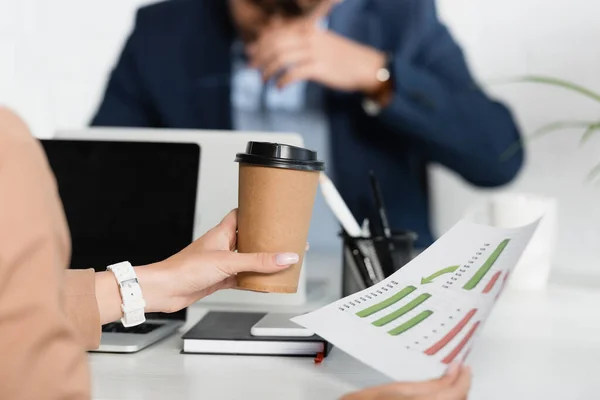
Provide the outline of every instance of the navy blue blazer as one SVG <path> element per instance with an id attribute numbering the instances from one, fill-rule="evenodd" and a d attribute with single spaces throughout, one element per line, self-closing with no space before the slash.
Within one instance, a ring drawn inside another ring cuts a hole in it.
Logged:
<path id="1" fill-rule="evenodd" d="M 395 96 L 391 104 L 375 117 L 368 116 L 362 109 L 361 94 L 326 91 L 325 101 L 330 127 L 333 164 L 327 167 L 333 171 L 338 188 L 359 221 L 372 215 L 373 206 L 368 177 L 369 170 L 374 170 L 379 177 L 392 228 L 413 230 L 419 234 L 419 245 L 425 246 L 431 243 L 426 165 L 437 162 L 456 172 L 472 184 L 483 187 L 494 187 L 508 183 L 516 176 L 523 162 L 523 153 L 519 152 L 507 160 L 501 160 L 502 153 L 521 138 L 509 110 L 503 105 L 488 98 L 474 82 L 460 48 L 437 18 L 434 0 L 347 0 L 336 7 L 331 17 L 329 28 L 346 37 L 394 55 Z M 232 113 L 230 99 L 232 62 L 230 48 L 235 35 L 225 0 L 172 0 L 139 9 L 135 27 L 110 77 L 103 100 L 92 122 L 93 126 L 179 128 L 228 130 L 232 128 Z"/>

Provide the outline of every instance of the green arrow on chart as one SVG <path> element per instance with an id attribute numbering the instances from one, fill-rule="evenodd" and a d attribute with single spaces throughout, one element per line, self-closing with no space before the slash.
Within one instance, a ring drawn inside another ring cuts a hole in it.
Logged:
<path id="1" fill-rule="evenodd" d="M 422 285 L 431 283 L 437 278 L 443 275 L 455 272 L 461 266 L 451 266 L 438 271 L 428 277 L 424 278 L 421 279 L 421 283 Z"/>

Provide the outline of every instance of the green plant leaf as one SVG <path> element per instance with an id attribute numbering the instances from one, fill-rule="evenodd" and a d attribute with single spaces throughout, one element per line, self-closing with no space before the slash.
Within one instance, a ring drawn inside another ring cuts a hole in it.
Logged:
<path id="1" fill-rule="evenodd" d="M 589 182 L 593 182 L 600 177 L 600 164 L 598 164 L 588 173 L 587 180 Z"/>
<path id="2" fill-rule="evenodd" d="M 512 144 L 501 156 L 501 161 L 505 161 L 513 155 L 520 149 L 524 142 L 533 140 L 551 132 L 572 128 L 585 128 L 589 129 L 597 125 L 600 130 L 600 122 L 586 121 L 558 121 L 541 127 L 530 135 L 524 136 L 522 141 L 518 141 Z"/>
<path id="3" fill-rule="evenodd" d="M 531 140 L 540 137 L 544 135 L 558 130 L 562 130 L 572 128 L 589 128 L 596 125 L 600 124 L 600 122 L 588 121 L 560 121 L 545 125 L 539 128 L 525 138 Z"/>
<path id="4" fill-rule="evenodd" d="M 499 80 L 498 83 L 529 83 L 544 84 L 563 88 L 580 94 L 590 98 L 600 103 L 600 94 L 575 83 L 551 77 L 534 75 L 528 75 L 519 77 L 511 78 L 504 80 Z"/>
<path id="5" fill-rule="evenodd" d="M 580 146 L 582 146 L 590 140 L 593 135 L 599 131 L 600 131 L 600 123 L 596 123 L 594 124 L 589 126 L 587 130 L 585 131 L 580 140 Z"/>

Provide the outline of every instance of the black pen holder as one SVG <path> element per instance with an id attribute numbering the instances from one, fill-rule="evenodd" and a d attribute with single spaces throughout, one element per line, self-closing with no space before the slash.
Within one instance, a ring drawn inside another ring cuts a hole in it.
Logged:
<path id="1" fill-rule="evenodd" d="M 382 236 L 368 237 L 350 237 L 345 232 L 341 234 L 343 241 L 343 282 L 342 289 L 344 297 L 360 291 L 388 277 L 392 273 L 400 269 L 415 257 L 416 253 L 415 244 L 418 235 L 412 231 L 401 230 L 393 231 L 390 239 Z M 389 247 L 391 241 L 393 251 L 386 253 L 385 249 Z M 366 262 L 362 262 L 363 257 L 367 259 Z M 390 269 L 389 262 L 394 264 Z M 391 259 L 386 256 L 391 254 Z"/>

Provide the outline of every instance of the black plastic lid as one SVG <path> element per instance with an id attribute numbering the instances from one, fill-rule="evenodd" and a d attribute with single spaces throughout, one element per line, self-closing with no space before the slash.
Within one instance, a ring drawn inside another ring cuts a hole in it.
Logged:
<path id="1" fill-rule="evenodd" d="M 307 171 L 322 171 L 326 168 L 324 162 L 318 161 L 316 152 L 306 149 L 298 147 L 282 144 L 262 142 L 249 142 L 246 149 L 246 153 L 240 153 L 236 155 L 235 162 L 267 167 L 282 168 Z"/>

